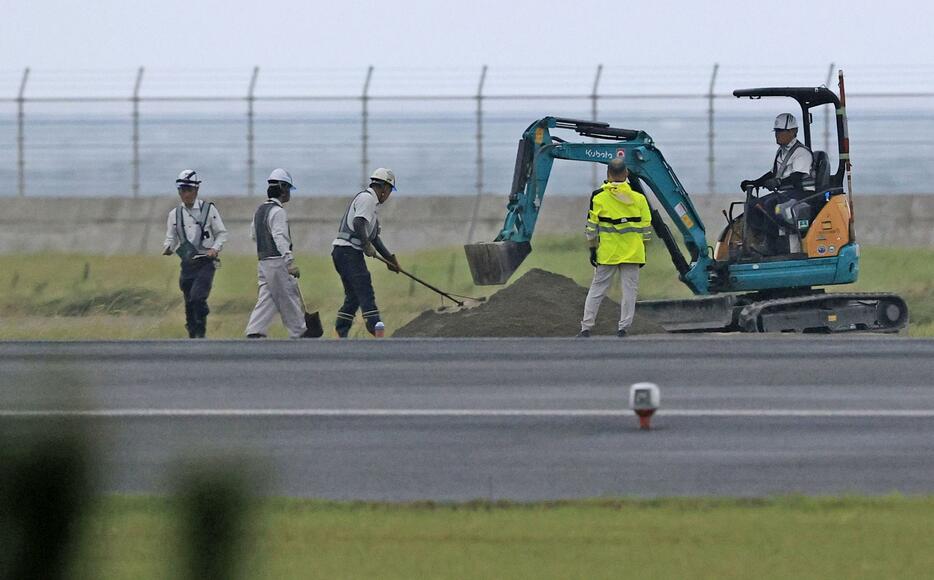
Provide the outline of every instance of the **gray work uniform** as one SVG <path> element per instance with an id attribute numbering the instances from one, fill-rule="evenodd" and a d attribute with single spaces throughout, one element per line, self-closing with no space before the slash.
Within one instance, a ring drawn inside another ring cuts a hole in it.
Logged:
<path id="1" fill-rule="evenodd" d="M 197 199 L 190 209 L 182 204 L 168 213 L 166 235 L 163 247 L 164 251 L 174 250 L 186 241 L 196 250 L 195 259 L 182 259 L 179 286 L 183 294 L 186 318 L 186 328 L 190 338 L 204 338 L 206 334 L 207 318 L 210 312 L 208 300 L 212 288 L 216 266 L 219 262 L 205 257 L 205 251 L 210 248 L 220 253 L 228 237 L 226 228 L 216 207 L 212 204 Z"/>
<path id="2" fill-rule="evenodd" d="M 772 171 L 775 178 L 784 179 L 790 176 L 794 173 L 804 173 L 806 176 L 811 174 L 813 158 L 811 151 L 796 139 L 786 145 L 780 146 L 776 154 Z"/>
<path id="3" fill-rule="evenodd" d="M 611 285 L 614 274 L 618 272 L 622 294 L 620 318 L 618 324 L 618 330 L 627 330 L 633 322 L 638 289 L 640 264 L 632 263 L 621 263 L 609 265 L 598 264 L 595 270 L 593 279 L 586 298 L 583 317 L 581 323 L 581 330 L 590 330 L 594 327 L 599 308 Z"/>
<path id="4" fill-rule="evenodd" d="M 265 335 L 277 312 L 292 338 L 300 338 L 306 330 L 303 305 L 297 279 L 289 274 L 288 269 L 294 259 L 292 253 L 292 244 L 286 212 L 279 199 L 270 198 L 256 210 L 251 227 L 251 238 L 256 241 L 258 258 L 258 298 L 249 320 L 245 334 L 258 334 Z"/>
<path id="5" fill-rule="evenodd" d="M 369 187 L 353 198 L 339 225 L 338 235 L 332 243 L 333 246 L 340 246 L 351 247 L 359 251 L 363 251 L 363 241 L 358 239 L 354 227 L 354 220 L 359 217 L 366 221 L 366 233 L 369 241 L 373 241 L 380 233 L 378 213 L 379 202 L 376 193 Z"/>

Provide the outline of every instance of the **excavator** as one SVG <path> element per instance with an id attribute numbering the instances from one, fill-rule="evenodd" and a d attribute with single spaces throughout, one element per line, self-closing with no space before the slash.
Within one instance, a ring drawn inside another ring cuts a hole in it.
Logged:
<path id="1" fill-rule="evenodd" d="M 827 152 L 814 150 L 811 177 L 802 184 L 805 192 L 777 205 L 775 215 L 766 216 L 774 225 L 768 232 L 753 228 L 744 217 L 762 209 L 759 200 L 770 192 L 753 185 L 723 213 L 727 222 L 713 246 L 709 245 L 705 227 L 686 190 L 649 134 L 641 130 L 617 128 L 605 123 L 556 117 L 539 118 L 526 129 L 519 143 L 504 225 L 494 241 L 464 245 L 466 256 L 475 285 L 504 285 L 531 251 L 531 240 L 555 159 L 604 163 L 620 156 L 627 162 L 631 186 L 649 199 L 655 236 L 664 243 L 680 279 L 697 297 L 690 299 L 639 301 L 636 313 L 649 316 L 669 332 L 796 332 L 801 333 L 898 332 L 908 327 L 908 306 L 902 298 L 892 293 L 826 292 L 823 287 L 853 283 L 858 279 L 860 251 L 855 235 L 845 95 L 841 70 L 839 97 L 827 87 L 787 87 L 734 90 L 737 98 L 787 97 L 796 101 L 802 111 L 804 144 L 811 150 L 811 108 L 829 104 L 836 112 L 837 169 L 832 173 Z M 569 129 L 592 142 L 571 142 L 551 133 L 556 129 Z M 660 206 L 680 236 L 680 245 L 660 212 Z M 781 251 L 762 253 L 761 247 L 780 247 Z M 763 236 L 779 236 L 764 245 Z"/>

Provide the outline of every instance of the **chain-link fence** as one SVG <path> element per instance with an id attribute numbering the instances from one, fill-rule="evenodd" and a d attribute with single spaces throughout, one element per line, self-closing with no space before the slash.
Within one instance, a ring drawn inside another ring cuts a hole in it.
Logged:
<path id="1" fill-rule="evenodd" d="M 463 194 L 505 190 L 510 181 L 515 144 L 526 125 L 546 114 L 598 120 L 651 133 L 691 191 L 732 191 L 740 178 L 763 173 L 775 147 L 770 135 L 772 116 L 785 110 L 797 113 L 794 102 L 766 98 L 768 105 L 739 102 L 730 94 L 735 87 L 836 85 L 834 63 L 798 67 L 707 67 L 595 66 L 583 68 L 488 67 L 439 69 L 394 68 L 173 70 L 140 68 L 133 70 L 0 70 L 0 195 L 142 195 L 169 192 L 176 173 L 187 166 L 197 168 L 216 194 L 259 194 L 264 175 L 276 165 L 291 168 L 305 191 L 339 193 L 358 186 L 376 165 L 392 166 L 401 178 L 400 191 L 413 194 Z M 925 192 L 934 173 L 927 162 L 934 148 L 934 66 L 854 66 L 846 69 L 855 171 L 862 189 L 877 192 Z M 600 177 L 595 166 L 570 168 L 555 175 L 550 191 L 569 192 L 595 186 Z M 815 148 L 832 149 L 831 110 L 817 113 L 812 130 Z"/>

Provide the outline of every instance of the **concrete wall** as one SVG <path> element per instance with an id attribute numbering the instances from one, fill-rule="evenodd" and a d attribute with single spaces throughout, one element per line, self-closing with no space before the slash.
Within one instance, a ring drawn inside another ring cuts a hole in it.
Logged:
<path id="1" fill-rule="evenodd" d="M 109 254 L 159 253 L 164 238 L 167 213 L 178 202 L 176 197 L 157 198 L 6 198 L 0 221 L 0 253 L 31 253 L 47 251 Z M 400 251 L 465 244 L 475 201 L 473 196 L 445 197 L 411 197 L 397 196 L 390 199 L 380 211 L 384 238 L 390 249 Z M 857 234 L 860 242 L 869 245 L 913 246 L 934 247 L 934 195 L 861 195 L 856 198 Z M 299 198 L 287 205 L 297 253 L 327 253 L 349 198 L 343 197 Z M 555 196 L 545 198 L 536 234 L 582 233 L 588 198 Z M 231 234 L 226 252 L 248 254 L 254 251 L 249 236 L 249 223 L 260 197 L 247 198 L 218 198 L 216 203 Z M 726 221 L 720 211 L 741 197 L 737 195 L 696 195 L 693 200 L 707 226 L 708 238 L 712 245 Z M 484 196 L 481 201 L 474 241 L 492 240 L 502 225 L 506 196 Z"/>

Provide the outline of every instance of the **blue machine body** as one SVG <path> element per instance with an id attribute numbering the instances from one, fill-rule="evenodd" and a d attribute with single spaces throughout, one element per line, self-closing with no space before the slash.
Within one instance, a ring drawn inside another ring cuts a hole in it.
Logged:
<path id="1" fill-rule="evenodd" d="M 528 244 L 532 237 L 555 160 L 585 161 L 605 164 L 618 157 L 623 157 L 631 174 L 647 186 L 680 235 L 688 257 L 681 256 L 679 247 L 670 240 L 666 243 L 682 281 L 698 296 L 718 293 L 802 288 L 855 282 L 859 272 L 859 246 L 854 242 L 842 247 L 837 257 L 779 260 L 755 262 L 719 263 L 714 260 L 704 225 L 687 192 L 649 135 L 643 131 L 611 128 L 606 125 L 551 117 L 546 117 L 531 124 L 524 133 L 518 151 L 515 172 L 504 224 L 495 241 Z M 591 135 L 604 139 L 616 137 L 617 142 L 573 143 L 552 137 L 551 130 L 557 128 L 573 128 L 583 136 Z"/>

